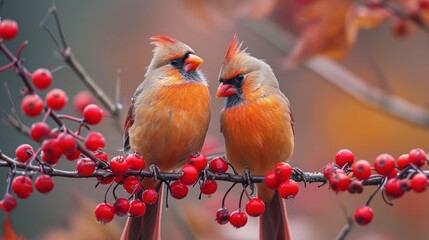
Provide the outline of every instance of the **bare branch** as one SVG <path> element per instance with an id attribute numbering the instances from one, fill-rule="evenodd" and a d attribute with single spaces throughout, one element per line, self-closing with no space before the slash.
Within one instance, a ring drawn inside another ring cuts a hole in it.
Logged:
<path id="1" fill-rule="evenodd" d="M 113 101 L 101 88 L 93 79 L 83 67 L 73 54 L 70 47 L 67 43 L 65 39 L 64 33 L 62 29 L 60 20 L 58 15 L 56 6 L 54 4 L 49 10 L 47 17 L 41 22 L 41 27 L 47 31 L 56 46 L 58 51 L 67 65 L 73 70 L 78 77 L 84 84 L 95 96 L 101 103 L 109 112 L 113 117 L 118 117 L 122 108 L 122 104 L 114 103 Z M 47 19 L 51 14 L 54 16 L 57 29 L 61 41 L 62 47 L 56 39 L 53 34 L 45 24 Z"/>

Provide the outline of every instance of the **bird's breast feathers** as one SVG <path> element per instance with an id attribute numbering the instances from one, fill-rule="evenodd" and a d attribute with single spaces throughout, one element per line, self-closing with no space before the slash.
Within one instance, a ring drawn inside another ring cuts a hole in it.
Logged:
<path id="1" fill-rule="evenodd" d="M 251 101 L 245 101 L 239 105 L 231 108 L 224 108 L 221 119 L 221 130 L 225 138 L 226 144 L 226 149 L 228 160 L 232 162 L 234 166 L 241 167 L 247 166 L 254 172 L 264 174 L 267 172 L 267 168 L 271 165 L 269 162 L 276 162 L 288 160 L 292 154 L 294 137 L 291 122 L 291 118 L 288 101 L 284 99 L 274 96 L 270 96 Z"/>
<path id="2" fill-rule="evenodd" d="M 207 86 L 197 83 L 186 83 L 188 84 L 175 85 L 168 87 L 164 87 L 147 93 L 143 91 L 136 100 L 134 108 L 134 123 L 130 132 L 130 144 L 133 151 L 141 154 L 151 162 L 156 162 L 160 168 L 173 168 L 172 164 L 176 163 L 191 154 L 201 149 L 208 126 L 210 117 L 210 98 Z"/>

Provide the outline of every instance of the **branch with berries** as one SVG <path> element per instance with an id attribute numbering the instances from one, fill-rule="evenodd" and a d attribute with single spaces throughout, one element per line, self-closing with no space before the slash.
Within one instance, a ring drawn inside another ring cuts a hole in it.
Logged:
<path id="1" fill-rule="evenodd" d="M 146 178 L 154 178 L 166 185 L 168 195 L 176 199 L 183 199 L 188 195 L 189 187 L 198 185 L 202 195 L 211 195 L 217 191 L 217 181 L 231 182 L 231 186 L 225 194 L 220 207 L 216 214 L 216 221 L 220 224 L 230 223 L 238 228 L 246 225 L 248 216 L 257 217 L 264 213 L 265 209 L 264 201 L 254 196 L 254 184 L 261 183 L 278 192 L 283 199 L 295 198 L 299 192 L 298 182 L 309 183 L 318 183 L 322 186 L 328 183 L 330 188 L 335 192 L 361 193 L 365 186 L 378 186 L 363 206 L 357 208 L 354 214 L 354 221 L 361 225 L 369 224 L 373 218 L 373 210 L 368 206 L 376 193 L 380 193 L 385 202 L 389 204 L 391 199 L 398 198 L 410 190 L 421 193 L 427 189 L 429 172 L 421 170 L 428 160 L 426 153 L 421 149 L 414 149 L 395 160 L 390 154 L 383 154 L 377 157 L 373 166 L 366 160 L 354 161 L 354 154 L 348 150 L 342 150 L 337 153 L 334 163 L 327 164 L 322 173 L 303 172 L 293 168 L 287 163 L 280 163 L 271 171 L 262 176 L 253 176 L 251 172 L 237 173 L 222 156 L 206 157 L 200 154 L 190 157 L 177 172 L 162 172 L 154 165 L 147 166 L 145 159 L 136 153 L 110 157 L 103 151 L 106 141 L 102 133 L 93 131 L 91 127 L 101 123 L 104 116 L 102 108 L 94 104 L 87 105 L 82 112 L 82 116 L 78 117 L 59 113 L 69 101 L 65 91 L 58 89 L 49 90 L 43 100 L 39 93 L 49 88 L 52 84 L 53 78 L 50 71 L 42 68 L 31 72 L 25 68 L 21 56 L 27 43 L 25 41 L 14 55 L 3 42 L 13 39 L 18 32 L 18 26 L 14 20 L 3 20 L 0 24 L 0 50 L 9 61 L 0 71 L 14 70 L 25 86 L 22 92 L 21 111 L 29 118 L 41 117 L 41 121 L 33 123 L 29 129 L 22 128 L 40 147 L 34 148 L 29 144 L 23 144 L 17 147 L 14 158 L 0 151 L 0 167 L 9 168 L 6 191 L 0 203 L 0 209 L 10 213 L 17 205 L 16 197 L 26 200 L 33 192 L 33 177 L 36 190 L 44 194 L 50 192 L 54 187 L 53 177 L 84 178 L 97 178 L 97 185 L 108 185 L 104 201 L 95 208 L 95 216 L 100 223 L 109 223 L 116 216 L 143 216 L 147 205 L 155 204 L 159 199 L 158 189 L 144 188 L 142 181 Z M 241 184 L 241 194 L 237 211 L 230 212 L 225 206 L 225 200 L 232 189 Z M 54 166 L 62 159 L 69 161 L 74 165 L 74 171 L 59 169 Z M 120 198 L 116 191 L 118 187 L 122 187 L 128 195 Z M 107 196 L 110 192 L 114 198 L 113 204 L 107 202 Z M 64 40 L 61 50 L 65 55 L 68 48 Z M 69 128 L 70 122 L 79 124 L 75 129 Z M 242 212 L 243 196 L 248 200 Z M 57 20 L 56 9 L 50 9 Z M 54 126 L 48 124 L 47 119 L 53 120 Z M 19 122 L 15 125 L 22 127 Z M 343 233 L 348 234 L 349 229 Z"/>

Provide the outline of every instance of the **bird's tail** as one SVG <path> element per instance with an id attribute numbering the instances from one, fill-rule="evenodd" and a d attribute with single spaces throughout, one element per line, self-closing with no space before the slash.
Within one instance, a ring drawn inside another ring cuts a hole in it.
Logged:
<path id="1" fill-rule="evenodd" d="M 157 240 L 161 239 L 160 237 L 162 200 L 163 198 L 163 184 L 161 184 L 158 191 L 159 195 L 158 200 L 155 204 L 150 205 L 146 205 L 146 210 L 145 214 L 141 217 L 128 217 L 127 221 L 122 234 L 121 240 Z"/>
<path id="2" fill-rule="evenodd" d="M 260 220 L 260 240 L 290 240 L 291 236 L 288 221 L 285 204 L 283 199 L 279 195 L 278 191 L 276 190 L 271 200 L 265 201 L 265 212 L 261 215 Z"/>

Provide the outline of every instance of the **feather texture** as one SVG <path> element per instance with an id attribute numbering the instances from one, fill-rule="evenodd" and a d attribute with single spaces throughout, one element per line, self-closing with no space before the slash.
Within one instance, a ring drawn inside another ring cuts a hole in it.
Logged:
<path id="1" fill-rule="evenodd" d="M 278 82 L 270 66 L 262 61 L 241 50 L 241 44 L 235 35 L 228 48 L 219 78 L 220 82 L 217 95 L 228 97 L 226 105 L 221 114 L 221 131 L 224 136 L 227 160 L 239 171 L 248 168 L 252 174 L 263 175 L 272 170 L 277 163 L 290 160 L 294 147 L 294 129 L 292 116 L 288 99 L 280 90 Z M 277 192 L 270 189 L 264 184 L 257 184 L 258 196 L 265 202 L 266 210 L 260 220 L 260 239 L 290 239 L 290 235 L 285 206 L 283 201 L 279 196 Z"/>
<path id="2" fill-rule="evenodd" d="M 210 97 L 205 78 L 198 69 L 203 60 L 196 56 L 191 48 L 178 40 L 165 36 L 157 36 L 149 38 L 155 46 L 154 55 L 146 73 L 144 81 L 139 85 L 133 96 L 132 101 L 124 127 L 124 151 L 138 153 L 144 157 L 149 164 L 154 164 L 159 167 L 161 171 L 170 171 L 177 167 L 192 154 L 201 151 L 209 124 L 210 116 Z M 149 179 L 143 179 L 144 188 L 159 188 L 160 198 L 157 204 L 148 207 L 145 216 L 138 218 L 129 217 L 122 236 L 123 240 L 145 239 L 152 240 L 160 239 L 160 224 L 162 204 L 162 188 L 160 181 Z"/>

